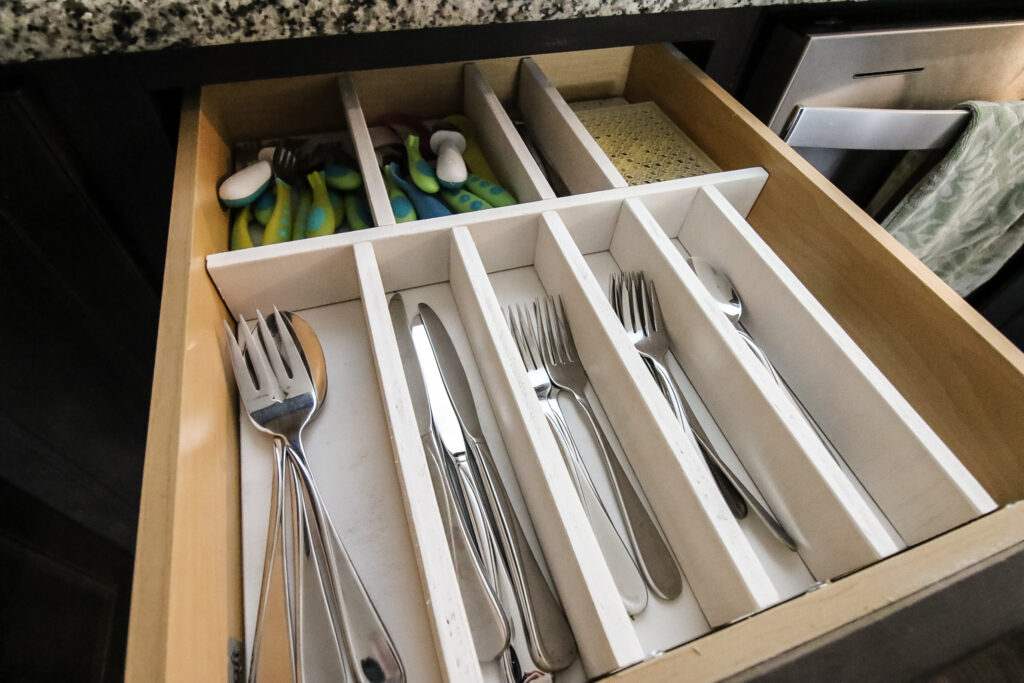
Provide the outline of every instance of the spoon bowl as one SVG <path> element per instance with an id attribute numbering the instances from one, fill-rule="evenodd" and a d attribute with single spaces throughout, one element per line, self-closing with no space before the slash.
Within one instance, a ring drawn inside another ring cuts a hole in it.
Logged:
<path id="1" fill-rule="evenodd" d="M 317 401 L 313 417 L 321 409 L 327 393 L 327 375 L 325 358 L 322 346 L 316 334 L 305 320 L 296 314 L 289 311 L 280 312 L 291 325 L 295 340 L 307 370 L 311 376 Z M 272 316 L 267 321 L 272 335 L 276 338 L 279 333 L 277 329 L 276 318 Z"/>
<path id="2" fill-rule="evenodd" d="M 689 257 L 687 261 L 696 274 L 703 285 L 709 291 L 721 310 L 732 323 L 737 324 L 741 317 L 743 308 L 741 299 L 738 292 L 727 275 L 708 261 L 699 257 Z"/>

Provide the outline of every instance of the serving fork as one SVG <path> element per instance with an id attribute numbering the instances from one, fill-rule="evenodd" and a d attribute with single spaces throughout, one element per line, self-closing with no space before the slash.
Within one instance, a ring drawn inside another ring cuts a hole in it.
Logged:
<path id="1" fill-rule="evenodd" d="M 637 615 L 647 607 L 648 595 L 641 573 L 615 528 L 603 504 L 567 425 L 557 400 L 558 389 L 552 383 L 542 359 L 536 318 L 520 305 L 508 310 L 509 325 L 537 398 L 562 450 L 567 467 L 624 604 L 630 615 Z"/>
<path id="2" fill-rule="evenodd" d="M 552 383 L 558 388 L 570 392 L 588 419 L 592 431 L 597 438 L 605 467 L 609 473 L 615 500 L 623 516 L 628 539 L 639 567 L 648 586 L 662 599 L 672 600 L 682 592 L 681 572 L 658 523 L 643 501 L 643 494 L 635 488 L 623 465 L 612 449 L 609 441 L 586 394 L 589 378 L 580 360 L 560 295 L 557 299 L 549 295 L 535 304 L 540 330 L 539 338 L 543 362 Z"/>
<path id="3" fill-rule="evenodd" d="M 404 681 L 405 677 L 398 654 L 339 537 L 310 471 L 302 442 L 302 432 L 316 408 L 317 396 L 288 321 L 275 308 L 273 314 L 278 330 L 287 330 L 276 343 L 262 314 L 257 310 L 257 336 L 253 335 L 243 318 L 239 317 L 238 334 L 242 341 L 241 346 L 225 322 L 230 357 L 241 401 L 252 422 L 257 429 L 283 441 L 285 454 L 299 475 L 303 500 L 298 505 L 308 510 L 308 518 L 312 520 L 311 535 L 313 553 L 324 558 L 324 563 L 316 562 L 327 597 L 327 605 L 339 653 L 355 680 L 376 683 L 380 681 Z M 279 478 L 283 468 L 279 467 L 276 473 Z"/>
<path id="4" fill-rule="evenodd" d="M 637 351 L 645 360 L 665 394 L 687 436 L 694 440 L 708 464 L 720 491 L 734 514 L 739 518 L 745 517 L 748 504 L 775 536 L 791 550 L 796 550 L 796 543 L 775 517 L 748 488 L 711 445 L 708 438 L 667 367 L 670 341 L 666 332 L 654 283 L 647 280 L 642 271 L 611 275 L 610 295 L 613 306 Z"/>

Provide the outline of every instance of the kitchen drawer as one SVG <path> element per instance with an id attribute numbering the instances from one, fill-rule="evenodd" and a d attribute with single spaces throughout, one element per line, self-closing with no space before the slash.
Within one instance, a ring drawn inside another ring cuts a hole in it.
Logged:
<path id="1" fill-rule="evenodd" d="M 139 527 L 127 666 L 129 680 L 217 680 L 228 674 L 230 641 L 244 641 L 238 410 L 234 383 L 223 344 L 221 320 L 231 320 L 222 295 L 246 311 L 244 286 L 272 291 L 293 276 L 295 258 L 307 265 L 311 282 L 287 304 L 300 309 L 362 295 L 384 395 L 389 393 L 386 340 L 372 339 L 384 301 L 377 293 L 414 286 L 414 262 L 383 261 L 380 253 L 417 247 L 441 260 L 461 310 L 475 312 L 480 345 L 494 351 L 480 373 L 497 384 L 530 449 L 551 436 L 538 427 L 508 378 L 507 341 L 493 324 L 494 301 L 457 284 L 460 277 L 476 278 L 486 292 L 502 290 L 493 273 L 534 264 L 544 283 L 563 282 L 582 311 L 599 310 L 591 279 L 604 267 L 588 255 L 608 249 L 688 291 L 687 276 L 664 247 L 668 238 L 722 247 L 721 260 L 742 253 L 743 244 L 762 244 L 782 260 L 764 273 L 766 298 L 807 290 L 840 327 L 821 341 L 850 338 L 860 348 L 785 355 L 787 335 L 808 333 L 793 348 L 815 348 L 820 332 L 788 317 L 760 324 L 801 382 L 798 393 L 821 391 L 814 376 L 840 373 L 831 363 L 863 353 L 885 378 L 865 372 L 840 390 L 854 394 L 891 383 L 890 415 L 916 434 L 936 434 L 999 505 L 1024 498 L 1024 357 L 947 287 L 737 103 L 669 46 L 651 46 L 535 56 L 523 67 L 518 58 L 477 62 L 495 97 L 551 124 L 538 137 L 549 153 L 578 161 L 579 178 L 565 178 L 577 197 L 550 200 L 539 182 L 537 200 L 553 202 L 540 227 L 484 247 L 482 236 L 511 231 L 530 206 L 496 209 L 449 230 L 429 220 L 406 232 L 399 226 L 223 255 L 224 272 L 248 273 L 236 288 L 221 274 L 219 291 L 207 272 L 207 256 L 224 250 L 229 225 L 215 198 L 216 183 L 229 167 L 232 143 L 249 138 L 343 128 L 350 103 L 334 75 L 210 87 L 186 101 L 182 114 Z M 819 569 L 832 583 L 774 606 L 726 543 L 717 552 L 725 570 L 719 615 L 753 616 L 729 625 L 729 617 L 713 618 L 715 631 L 615 675 L 620 680 L 714 679 L 731 676 L 859 624 L 1024 541 L 1024 511 L 1008 506 L 939 536 L 928 520 L 941 514 L 941 505 L 914 521 L 918 534 L 901 532 L 911 547 L 856 560 L 859 570 L 837 579 L 834 566 Z M 580 128 L 563 100 L 621 97 L 633 102 L 654 100 L 725 173 L 712 181 L 676 181 L 633 195 Z M 606 636 L 592 665 L 601 672 L 642 655 L 621 611 L 601 609 L 594 591 L 607 584 L 607 572 L 586 562 L 594 549 L 573 540 L 569 522 L 545 532 L 551 545 L 568 533 L 572 550 L 554 571 L 560 587 L 579 582 L 574 627 L 590 618 L 596 633 Z M 464 633 L 444 631 L 442 609 L 451 590 L 443 554 L 421 547 L 416 555 L 423 596 L 433 600 L 430 634 L 443 672 L 459 681 Z M 597 316 L 580 322 L 602 331 L 586 347 L 618 359 L 595 386 L 628 378 L 641 401 L 652 387 Z M 429 507 L 416 503 L 422 481 L 396 445 L 396 471 L 405 496 L 407 524 L 417 539 L 435 533 Z M 527 487 L 559 486 L 561 479 L 537 457 L 516 472 Z M 665 530 L 678 547 L 714 528 L 670 519 Z M 851 413 L 864 424 L 835 426 L 851 441 L 888 423 Z M 658 469 L 671 460 L 654 455 L 636 468 L 643 483 L 657 489 Z M 722 322 L 698 317 L 694 333 L 722 344 Z M 731 375 L 740 386 L 758 372 L 733 353 Z M 887 452 L 868 460 L 899 470 L 901 453 Z M 398 85 L 416 71 L 396 68 L 380 84 Z M 821 468 L 820 452 L 796 463 L 812 475 Z M 622 439 L 672 440 L 664 430 L 643 437 L 623 429 Z M 532 510 L 551 504 L 539 493 L 522 492 Z M 767 413 L 763 420 L 784 439 L 794 434 Z M 575 520 L 578 512 L 567 505 L 553 507 L 556 519 Z M 764 186 L 728 196 L 733 181 Z M 770 278 L 792 271 L 800 283 L 779 283 Z M 374 80 L 367 77 L 358 95 L 369 101 Z M 683 567 L 691 584 L 708 569 Z M 651 504 L 670 509 L 667 488 Z M 685 206 L 658 200 L 662 196 L 687 197 Z M 610 410 L 609 419 L 623 426 L 628 416 Z M 639 421 L 664 425 L 656 410 Z M 637 229 L 638 241 L 615 235 Z M 391 415 L 392 431 L 404 430 Z M 927 497 L 931 483 L 914 496 Z"/>

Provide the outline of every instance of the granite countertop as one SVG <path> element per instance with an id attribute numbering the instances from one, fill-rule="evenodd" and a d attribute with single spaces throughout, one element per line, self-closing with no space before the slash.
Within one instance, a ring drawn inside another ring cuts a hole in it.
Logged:
<path id="1" fill-rule="evenodd" d="M 1 0 L 0 5 L 0 63 L 8 63 L 293 38 L 408 29 L 536 21 L 763 5 L 799 4 L 829 0 L 574 0 L 469 1 L 437 0 L 273 0 L 266 2 L 243 0 Z"/>

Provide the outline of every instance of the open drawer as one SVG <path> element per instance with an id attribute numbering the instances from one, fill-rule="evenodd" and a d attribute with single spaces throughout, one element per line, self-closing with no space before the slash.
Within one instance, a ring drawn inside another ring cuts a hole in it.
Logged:
<path id="1" fill-rule="evenodd" d="M 129 680 L 210 680 L 223 676 L 234 642 L 244 642 L 242 514 L 237 397 L 223 345 L 221 321 L 271 303 L 299 310 L 334 304 L 361 309 L 392 441 L 397 517 L 404 513 L 419 586 L 404 584 L 424 601 L 418 618 L 439 678 L 464 681 L 477 677 L 450 565 L 440 544 L 424 544 L 441 530 L 408 439 L 414 435 L 389 337 L 385 293 L 447 283 L 494 412 L 494 434 L 500 434 L 532 519 L 547 515 L 535 530 L 577 638 L 585 673 L 629 680 L 716 679 L 740 673 L 903 601 L 1024 540 L 1024 512 L 1012 506 L 939 534 L 992 508 L 1024 498 L 1024 419 L 1024 357 L 940 281 L 690 63 L 666 46 L 643 47 L 537 56 L 533 62 L 568 99 L 624 96 L 630 102 L 654 101 L 726 173 L 635 188 L 585 188 L 588 193 L 470 215 L 225 254 L 206 262 L 226 244 L 228 226 L 213 191 L 241 134 L 262 135 L 283 113 L 253 105 L 251 84 L 211 87 L 187 102 L 182 117 L 140 520 L 127 669 Z M 588 330 L 579 350 L 610 421 L 682 566 L 688 602 L 663 609 L 679 630 L 672 642 L 657 641 L 658 626 L 630 620 L 622 606 L 605 598 L 615 590 L 577 501 L 554 493 L 569 487 L 565 467 L 550 458 L 552 439 L 516 366 L 515 347 L 501 316 L 501 305 L 544 292 L 563 296 L 573 328 Z M 604 298 L 604 277 L 616 268 L 646 270 L 676 312 L 666 317 L 678 362 L 758 491 L 801 537 L 800 566 L 773 561 L 771 543 L 730 518 L 695 450 L 687 446 Z M 683 252 L 710 257 L 731 269 L 745 296 L 775 307 L 775 316 L 750 320 L 750 326 L 838 446 L 866 496 L 787 409 L 765 371 L 711 304 L 683 259 Z M 519 59 L 477 62 L 501 101 L 510 101 L 516 90 Z M 335 76 L 276 81 L 275 90 L 341 101 Z M 790 446 L 791 460 L 759 465 L 757 441 L 741 428 L 749 415 L 761 440 Z M 322 127 L 338 127 L 345 114 L 339 106 L 315 108 Z M 874 440 L 846 423 L 852 413 L 879 432 Z M 828 409 L 827 384 L 842 386 L 841 409 Z M 578 150 L 599 167 L 606 162 L 585 143 Z M 647 652 L 687 643 L 641 664 Z M 966 502 L 949 518 L 951 492 Z M 887 484 L 902 475 L 907 495 Z M 794 490 L 784 474 L 798 478 L 804 491 Z M 803 592 L 817 581 L 832 581 L 821 590 Z M 794 329 L 801 341 L 786 348 Z"/>

